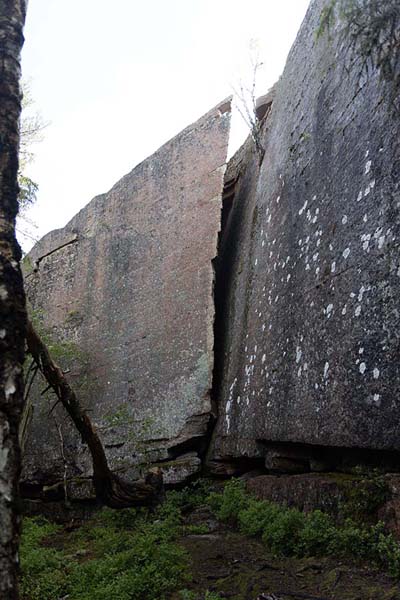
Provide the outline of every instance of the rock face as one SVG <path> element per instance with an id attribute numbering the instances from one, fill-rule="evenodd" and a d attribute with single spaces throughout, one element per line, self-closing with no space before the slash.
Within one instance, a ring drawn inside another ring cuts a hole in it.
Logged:
<path id="1" fill-rule="evenodd" d="M 216 254 L 221 217 L 221 198 L 230 124 L 230 100 L 227 100 L 182 132 L 123 178 L 107 193 L 94 198 L 64 229 L 51 232 L 36 245 L 26 260 L 26 287 L 36 320 L 42 319 L 55 351 L 59 350 L 85 407 L 100 430 L 112 467 L 134 472 L 138 463 L 168 460 L 167 470 L 174 481 L 179 479 L 179 464 L 183 464 L 183 476 L 197 471 L 200 462 L 197 453 L 209 421 L 213 363 L 213 260 Z M 68 478 L 87 477 L 91 469 L 88 453 L 58 407 L 49 418 L 49 405 L 36 396 L 34 414 L 26 449 L 23 479 L 26 487 L 62 480 L 64 469 L 61 446 L 66 458 Z M 185 455 L 174 467 L 173 460 L 181 455 Z"/>
<path id="2" fill-rule="evenodd" d="M 112 466 L 135 476 L 139 463 L 162 463 L 166 481 L 173 484 L 197 474 L 209 440 L 211 411 L 218 408 L 218 419 L 208 451 L 209 467 L 217 474 L 234 474 L 257 467 L 276 474 L 346 469 L 360 463 L 398 470 L 400 451 L 400 182 L 400 118 L 391 101 L 390 86 L 371 63 L 366 73 L 357 47 L 350 51 L 338 16 L 329 35 L 316 36 L 326 0 L 313 0 L 278 84 L 256 104 L 261 133 L 256 145 L 250 138 L 231 160 L 224 177 L 229 127 L 230 101 L 225 102 L 173 139 L 114 186 L 107 194 L 97 197 L 62 230 L 52 232 L 37 244 L 28 258 L 27 291 L 37 320 L 43 318 L 50 338 L 63 341 L 72 378 L 101 435 Z M 90 462 L 86 450 L 57 407 L 48 417 L 49 404 L 37 400 L 25 460 L 25 487 L 56 484 L 66 475 L 74 498 L 90 498 Z M 215 296 L 213 262 L 218 244 Z M 397 491 L 394 497 L 396 524 L 398 520 Z"/>
<path id="3" fill-rule="evenodd" d="M 228 167 L 226 186 L 234 189 L 220 256 L 220 288 L 225 290 L 220 305 L 221 352 L 219 374 L 219 419 L 211 458 L 215 461 L 244 456 L 267 457 L 269 444 L 278 442 L 337 447 L 400 450 L 400 316 L 399 309 L 400 275 L 399 241 L 400 237 L 400 119 L 389 100 L 389 90 L 376 68 L 370 68 L 367 76 L 356 54 L 346 53 L 346 40 L 339 35 L 340 20 L 330 35 L 316 36 L 325 2 L 316 0 L 311 5 L 288 59 L 284 72 L 276 87 L 272 108 L 266 115 L 260 138 L 266 153 L 261 157 L 247 144 Z"/>

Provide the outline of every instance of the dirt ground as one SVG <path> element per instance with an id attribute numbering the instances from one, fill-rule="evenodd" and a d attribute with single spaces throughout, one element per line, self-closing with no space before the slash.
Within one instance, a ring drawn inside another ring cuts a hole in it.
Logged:
<path id="1" fill-rule="evenodd" d="M 186 536 L 179 541 L 190 554 L 194 579 L 187 587 L 202 599 L 206 591 L 218 593 L 220 597 L 235 600 L 257 600 L 257 598 L 274 594 L 278 600 L 400 600 L 400 585 L 387 576 L 366 566 L 351 564 L 333 559 L 296 559 L 292 558 L 278 559 L 269 556 L 263 543 L 246 537 L 236 531 L 215 521 L 207 508 L 202 508 L 187 517 L 189 524 L 206 524 L 210 533 Z M 178 600 L 179 596 L 175 595 L 172 600 Z"/>

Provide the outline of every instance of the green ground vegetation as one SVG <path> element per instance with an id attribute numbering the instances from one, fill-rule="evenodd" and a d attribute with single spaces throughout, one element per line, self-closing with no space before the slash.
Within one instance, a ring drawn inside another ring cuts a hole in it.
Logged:
<path id="1" fill-rule="evenodd" d="M 239 480 L 232 480 L 225 487 L 223 493 L 210 494 L 209 501 L 217 517 L 223 521 L 236 524 L 244 534 L 261 538 L 270 552 L 276 556 L 291 556 L 304 557 L 333 556 L 339 558 L 357 559 L 369 562 L 386 571 L 392 576 L 400 579 L 400 545 L 391 534 L 387 533 L 382 522 L 372 525 L 363 526 L 350 518 L 346 518 L 342 524 L 337 525 L 331 516 L 318 510 L 306 514 L 294 508 L 288 508 L 270 502 L 258 500 L 247 494 L 243 482 Z"/>
<path id="2" fill-rule="evenodd" d="M 295 509 L 256 499 L 247 493 L 243 481 L 233 479 L 217 492 L 209 492 L 209 484 L 200 482 L 182 490 L 167 493 L 165 501 L 153 512 L 144 509 L 100 510 L 89 520 L 71 532 L 66 533 L 62 527 L 39 518 L 25 518 L 21 548 L 21 584 L 22 600 L 52 600 L 66 597 L 70 600 L 156 600 L 174 597 L 183 600 L 220 600 L 215 591 L 204 589 L 193 591 L 190 557 L 182 545 L 182 540 L 189 536 L 201 536 L 208 533 L 207 523 L 188 524 L 185 517 L 200 507 L 208 506 L 220 522 L 239 531 L 242 536 L 259 538 L 264 543 L 266 555 L 278 557 L 330 557 L 374 565 L 400 580 L 400 545 L 384 528 L 382 523 L 363 526 L 348 518 L 338 526 L 327 513 L 317 511 L 305 514 Z"/>

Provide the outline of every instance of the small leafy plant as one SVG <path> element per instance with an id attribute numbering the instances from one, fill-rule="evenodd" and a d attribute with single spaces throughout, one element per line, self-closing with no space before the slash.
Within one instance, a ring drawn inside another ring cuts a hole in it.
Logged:
<path id="1" fill-rule="evenodd" d="M 363 526 L 356 523 L 351 519 L 346 519 L 342 525 L 337 525 L 329 515 L 318 510 L 306 514 L 294 508 L 288 508 L 266 501 L 258 500 L 246 493 L 244 483 L 239 480 L 232 480 L 226 484 L 223 493 L 214 493 L 209 496 L 208 502 L 218 518 L 223 521 L 238 525 L 241 531 L 250 536 L 261 537 L 273 555 L 306 557 L 311 556 L 332 556 L 365 560 L 385 569 L 393 576 L 400 579 L 400 546 L 393 536 L 385 532 L 384 524 L 380 522 L 372 526 Z"/>

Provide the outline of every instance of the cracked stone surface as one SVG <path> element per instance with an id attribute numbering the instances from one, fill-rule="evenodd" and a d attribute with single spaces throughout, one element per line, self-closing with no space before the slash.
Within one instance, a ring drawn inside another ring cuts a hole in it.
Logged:
<path id="1" fill-rule="evenodd" d="M 263 160 L 244 147 L 245 160 L 238 161 L 236 190 L 221 257 L 225 282 L 223 369 L 220 391 L 220 411 L 212 459 L 265 455 L 265 442 L 273 441 L 391 450 L 400 448 L 400 320 L 399 305 L 400 281 L 400 152 L 400 121 L 389 102 L 389 91 L 375 68 L 360 77 L 359 59 L 345 67 L 345 52 L 337 30 L 339 21 L 330 35 L 315 39 L 324 2 L 315 0 L 310 7 L 274 93 L 275 97 L 261 136 L 266 151 Z"/>
<path id="2" fill-rule="evenodd" d="M 137 463 L 168 460 L 168 468 L 179 480 L 169 449 L 205 435 L 210 413 L 210 393 L 213 364 L 213 260 L 216 254 L 221 212 L 221 198 L 230 124 L 230 102 L 229 98 L 176 136 L 122 179 L 107 193 L 96 197 L 72 219 L 64 229 L 53 231 L 36 244 L 25 262 L 27 293 L 36 317 L 53 340 L 70 342 L 68 356 L 61 359 L 92 419 L 99 428 L 112 466 L 134 475 Z M 53 422 L 53 414 L 62 426 L 69 477 L 89 474 L 91 469 L 89 455 L 59 408 L 48 417 L 49 403 L 36 395 L 33 421 L 25 455 L 23 480 L 26 485 L 49 484 L 62 478 L 63 468 L 59 436 Z M 184 473 L 195 471 L 200 461 L 191 453 L 184 464 Z"/>

